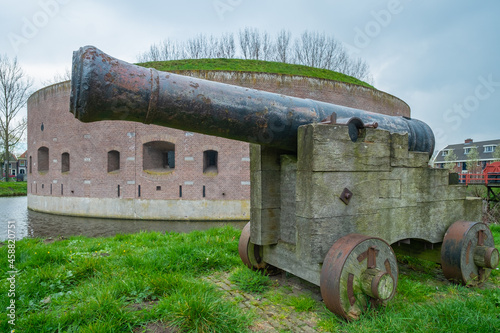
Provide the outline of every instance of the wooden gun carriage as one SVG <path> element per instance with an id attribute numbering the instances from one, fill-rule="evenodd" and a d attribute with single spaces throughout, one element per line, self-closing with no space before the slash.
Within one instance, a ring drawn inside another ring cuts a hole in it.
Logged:
<path id="1" fill-rule="evenodd" d="M 466 197 L 464 186 L 450 184 L 449 170 L 428 168 L 429 158 L 434 149 L 434 136 L 428 125 L 415 119 L 388 116 L 326 103 L 292 97 L 173 74 L 135 66 L 113 58 L 92 47 L 84 47 L 74 53 L 70 109 L 77 117 L 84 122 L 119 119 L 159 125 L 250 142 L 251 174 L 251 220 L 243 230 L 239 243 L 239 254 L 245 264 L 252 269 L 262 269 L 272 265 L 319 286 L 325 303 L 331 311 L 347 319 L 355 319 L 371 304 L 385 304 L 395 295 L 398 278 L 398 268 L 395 251 L 441 263 L 445 277 L 455 282 L 466 285 L 481 285 L 498 264 L 499 254 L 488 226 L 481 222 L 481 199 Z"/>

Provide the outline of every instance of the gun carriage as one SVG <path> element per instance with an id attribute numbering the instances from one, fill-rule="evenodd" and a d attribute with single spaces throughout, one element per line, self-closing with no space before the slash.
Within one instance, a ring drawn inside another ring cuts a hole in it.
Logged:
<path id="1" fill-rule="evenodd" d="M 270 264 L 319 286 L 325 303 L 331 311 L 347 319 L 356 319 L 370 305 L 386 304 L 395 294 L 398 278 L 398 267 L 395 251 L 441 263 L 445 277 L 454 282 L 472 286 L 481 285 L 498 264 L 499 254 L 488 226 L 481 222 L 481 199 L 466 197 L 464 186 L 451 183 L 448 170 L 428 168 L 429 158 L 434 149 L 434 136 L 428 125 L 415 119 L 388 116 L 332 104 L 282 95 L 158 71 L 129 64 L 111 57 L 92 47 L 84 47 L 74 53 L 70 109 L 83 122 L 120 119 L 158 125 L 249 142 L 251 162 L 251 220 L 243 230 L 239 243 L 239 253 L 243 262 L 252 269 L 264 269 Z"/>

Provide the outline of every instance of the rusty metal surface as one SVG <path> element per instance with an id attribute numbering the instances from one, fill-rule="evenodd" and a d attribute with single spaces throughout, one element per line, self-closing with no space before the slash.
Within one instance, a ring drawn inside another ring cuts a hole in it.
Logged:
<path id="1" fill-rule="evenodd" d="M 238 246 L 238 252 L 243 263 L 248 267 L 252 269 L 262 269 L 267 267 L 267 264 L 263 261 L 262 254 L 262 247 L 259 246 L 250 242 L 250 222 L 245 225 L 242 231 L 239 241 Z"/>
<path id="2" fill-rule="evenodd" d="M 395 133 L 408 133 L 409 150 L 432 153 L 434 149 L 434 136 L 429 126 L 418 120 L 399 117 L 393 117 L 327 103 L 293 97 L 252 89 L 162 72 L 129 64 L 114 58 L 91 46 L 86 46 L 73 53 L 73 58 L 70 109 L 79 120 L 86 122 L 105 120 L 126 120 L 158 125 L 248 142 L 271 146 L 289 151 L 297 151 L 297 131 L 299 126 L 320 121 L 334 113 L 341 119 L 357 118 L 364 124 L 378 124 L 379 128 Z"/>
<path id="3" fill-rule="evenodd" d="M 397 285 L 398 270 L 396 258 L 390 246 L 383 239 L 357 234 L 351 234 L 343 237 L 334 243 L 324 260 L 320 278 L 320 288 L 323 299 L 328 309 L 338 315 L 349 320 L 357 319 L 370 304 L 375 305 L 384 304 L 394 296 Z M 377 284 L 383 276 L 389 275 L 393 281 L 392 292 L 380 299 L 369 298 L 361 289 L 359 282 L 362 275 L 367 269 L 375 269 L 382 272 L 374 278 L 373 284 Z"/>
<path id="4" fill-rule="evenodd" d="M 324 119 L 320 122 L 321 124 L 336 125 L 344 125 L 348 127 L 348 132 L 352 142 L 357 142 L 359 138 L 364 138 L 365 133 L 364 128 L 378 128 L 378 122 L 364 123 L 363 120 L 357 117 L 341 118 L 337 118 L 337 113 L 333 113 Z"/>
<path id="5" fill-rule="evenodd" d="M 339 198 L 340 198 L 341 201 L 345 203 L 344 204 L 348 205 L 353 195 L 353 194 L 349 189 L 345 188 L 344 189 Z"/>
<path id="6" fill-rule="evenodd" d="M 441 263 L 443 272 L 446 278 L 453 282 L 470 286 L 478 286 L 482 285 L 491 273 L 491 269 L 486 267 L 478 267 L 474 261 L 474 251 L 477 246 L 486 246 L 494 249 L 494 240 L 491 232 L 487 225 L 481 222 L 457 221 L 450 226 L 445 234 L 441 250 Z M 493 250 L 486 253 L 493 253 Z"/>
<path id="7" fill-rule="evenodd" d="M 239 240 L 238 247 L 238 252 L 242 261 L 247 267 L 251 268 L 252 266 L 248 257 L 248 247 L 250 239 L 250 223 L 247 223 L 243 229 Z"/>

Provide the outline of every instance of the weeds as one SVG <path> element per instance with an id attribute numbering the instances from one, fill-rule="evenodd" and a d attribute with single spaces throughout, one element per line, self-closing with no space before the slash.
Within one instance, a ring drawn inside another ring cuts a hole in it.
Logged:
<path id="1" fill-rule="evenodd" d="M 251 270 L 246 267 L 240 267 L 231 274 L 229 280 L 235 284 L 243 291 L 253 293 L 262 293 L 268 290 L 271 284 L 271 280 L 269 278 L 264 272 Z"/>
<path id="2" fill-rule="evenodd" d="M 219 291 L 212 286 L 205 283 L 195 282 L 188 282 L 174 293 L 168 298 L 164 298 L 155 308 L 155 312 L 159 314 L 160 319 L 166 320 L 174 326 L 186 332 L 243 332 L 247 331 L 248 323 L 251 318 L 244 314 L 236 307 L 231 302 L 224 299 Z"/>
<path id="3" fill-rule="evenodd" d="M 148 323 L 163 320 L 186 331 L 230 332 L 224 323 L 234 328 L 234 332 L 243 332 L 251 324 L 248 316 L 242 312 L 236 304 L 224 301 L 217 291 L 192 279 L 216 272 L 233 269 L 241 264 L 237 252 L 238 231 L 230 227 L 188 234 L 144 232 L 131 235 L 119 235 L 109 238 L 95 238 L 73 237 L 68 240 L 47 242 L 37 239 L 26 239 L 16 242 L 16 251 L 19 255 L 15 265 L 19 272 L 16 285 L 16 329 L 23 332 L 129 332 Z M 0 315 L 0 331 L 10 331 L 6 315 L 3 311 Z M 10 302 L 5 291 L 0 296 L 0 306 L 6 308 Z M 0 265 L 0 276 L 6 277 L 8 265 Z M 1 278 L 0 290 L 4 291 L 7 287 L 7 279 Z M 7 247 L 0 247 L 0 254 L 7 259 Z M 151 301 L 147 311 L 144 306 L 130 308 L 135 304 L 140 305 Z"/>
<path id="4" fill-rule="evenodd" d="M 298 296 L 291 296 L 288 300 L 287 305 L 294 307 L 296 311 L 301 312 L 308 312 L 314 310 L 317 306 L 317 305 L 316 301 L 309 296 L 305 295 L 302 295 Z"/>

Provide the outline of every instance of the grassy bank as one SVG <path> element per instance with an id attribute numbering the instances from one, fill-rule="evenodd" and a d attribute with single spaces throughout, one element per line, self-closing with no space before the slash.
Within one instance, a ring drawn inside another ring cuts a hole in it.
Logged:
<path id="1" fill-rule="evenodd" d="M 339 81 L 363 86 L 373 88 L 370 84 L 350 76 L 334 71 L 299 65 L 257 60 L 231 59 L 225 59 L 219 58 L 217 59 L 190 59 L 141 63 L 137 65 L 164 71 L 176 72 L 174 71 L 192 70 L 196 71 L 203 70 L 226 71 L 248 72 L 269 73 L 291 75 L 301 76 Z"/>
<path id="2" fill-rule="evenodd" d="M 27 182 L 0 182 L 0 197 L 13 196 L 22 196 L 27 194 Z"/>
<path id="3" fill-rule="evenodd" d="M 153 327 L 165 329 L 150 332 L 167 332 L 166 327 L 171 326 L 185 332 L 243 332 L 257 330 L 255 323 L 270 319 L 257 316 L 255 311 L 241 309 L 238 293 L 224 293 L 211 282 L 222 274 L 227 275 L 240 291 L 253 294 L 256 299 L 265 299 L 258 307 L 275 306 L 271 316 L 289 317 L 301 312 L 319 317 L 316 330 L 331 332 L 408 332 L 491 332 L 500 330 L 500 272 L 494 270 L 486 289 L 470 289 L 450 284 L 444 280 L 436 265 L 401 257 L 406 264 L 401 266 L 397 295 L 386 308 L 370 311 L 357 322 L 346 323 L 324 309 L 322 304 L 305 296 L 295 297 L 269 282 L 269 278 L 244 268 L 239 258 L 237 248 L 240 231 L 226 227 L 187 234 L 149 232 L 105 238 L 73 237 L 61 240 L 24 239 L 15 243 L 16 268 L 20 271 L 16 277 L 16 330 L 22 332 L 144 332 Z M 1 246 L 0 257 L 5 264 L 0 265 L 0 308 L 5 309 L 8 305 L 8 246 Z M 6 312 L 0 313 L 0 331 L 7 332 L 10 328 Z M 500 226 L 493 226 L 497 244 L 500 244 Z M 283 332 L 294 331 L 283 327 Z"/>

